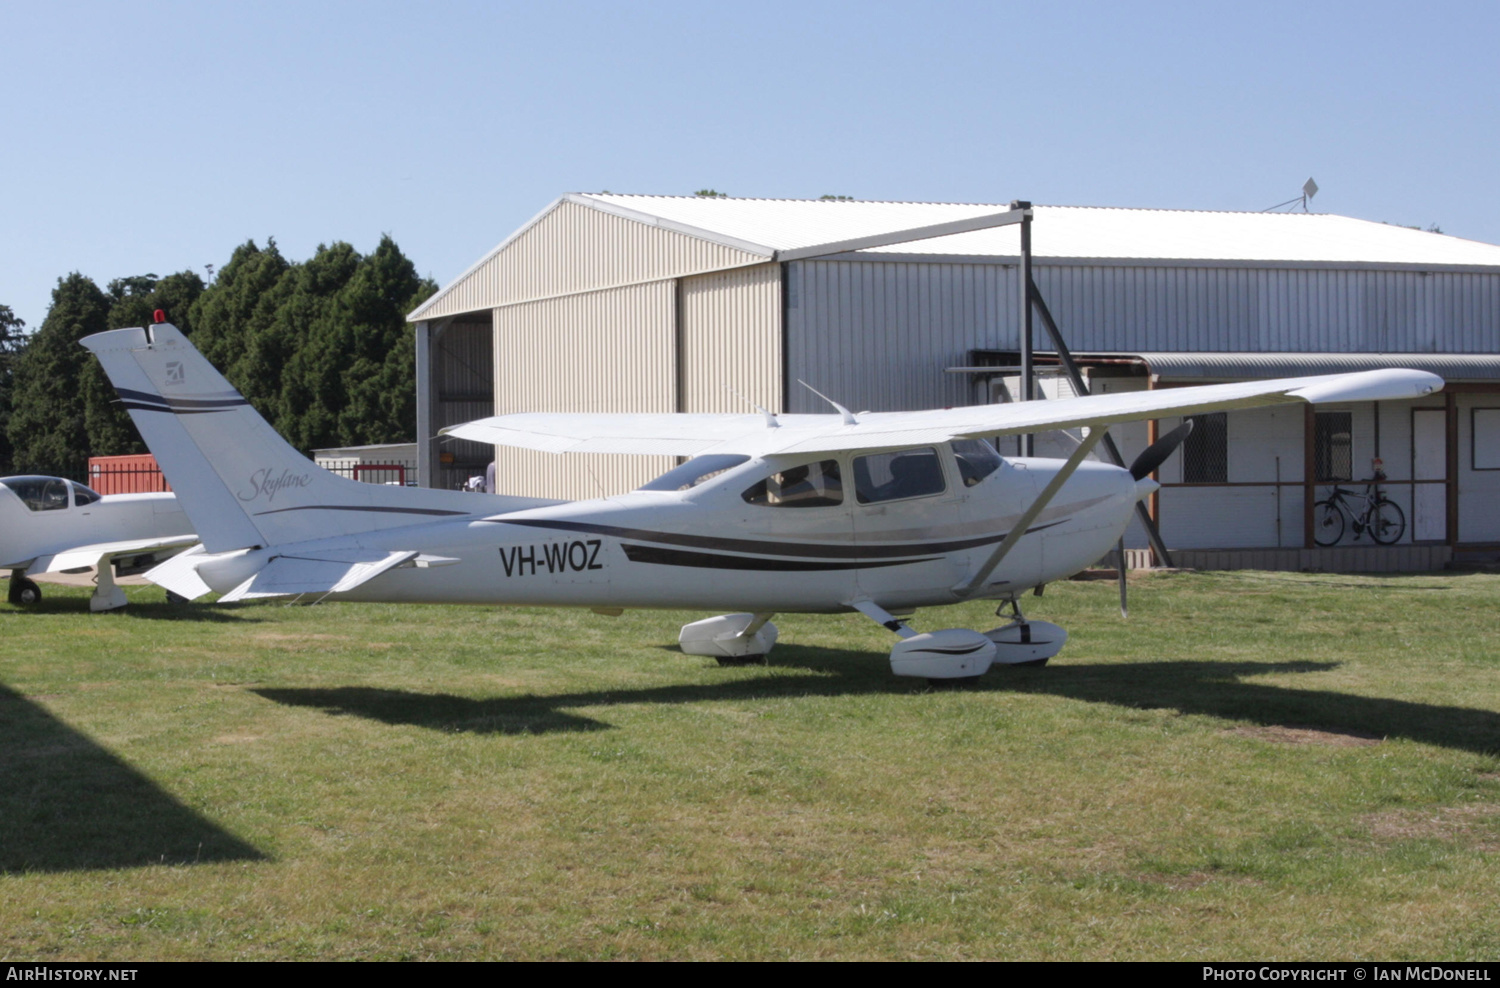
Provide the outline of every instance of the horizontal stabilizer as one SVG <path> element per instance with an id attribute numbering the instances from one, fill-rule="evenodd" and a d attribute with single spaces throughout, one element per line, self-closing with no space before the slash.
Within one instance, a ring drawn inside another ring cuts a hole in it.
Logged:
<path id="1" fill-rule="evenodd" d="M 197 536 L 191 533 L 171 537 L 116 541 L 82 546 L 53 554 L 40 556 L 28 567 L 31 573 L 59 572 L 97 567 L 123 556 L 141 555 L 152 552 L 179 549 L 194 545 L 198 542 Z"/>
<path id="2" fill-rule="evenodd" d="M 316 593 L 321 594 L 348 591 L 399 565 L 416 560 L 421 553 L 414 551 L 352 550 L 322 552 L 314 554 L 277 556 L 253 576 L 220 599 L 221 603 L 267 597 Z"/>
<path id="3" fill-rule="evenodd" d="M 212 591 L 197 573 L 197 564 L 204 558 L 205 550 L 201 544 L 172 557 L 143 574 L 148 581 L 169 591 L 187 600 L 193 600 Z"/>

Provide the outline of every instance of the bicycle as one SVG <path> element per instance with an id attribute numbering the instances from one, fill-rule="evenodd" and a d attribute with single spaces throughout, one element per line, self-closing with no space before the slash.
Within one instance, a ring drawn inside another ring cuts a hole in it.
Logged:
<path id="1" fill-rule="evenodd" d="M 1406 525 L 1404 514 L 1400 506 L 1388 499 L 1377 485 L 1385 476 L 1378 474 L 1367 483 L 1364 494 L 1336 484 L 1328 498 L 1318 501 L 1313 507 L 1314 540 L 1318 546 L 1331 546 L 1339 542 L 1345 534 L 1346 522 L 1352 524 L 1355 540 L 1367 530 L 1375 543 L 1386 545 L 1398 542 L 1404 534 Z M 1350 502 L 1357 500 L 1364 501 L 1363 510 L 1357 512 Z"/>

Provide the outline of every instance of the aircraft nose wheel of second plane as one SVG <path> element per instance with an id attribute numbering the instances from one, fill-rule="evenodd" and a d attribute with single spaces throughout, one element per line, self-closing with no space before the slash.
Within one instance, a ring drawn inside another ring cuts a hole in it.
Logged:
<path id="1" fill-rule="evenodd" d="M 43 597 L 40 587 L 33 581 L 26 577 L 13 574 L 10 580 L 8 595 L 8 602 L 14 605 L 29 606 L 39 603 Z"/>

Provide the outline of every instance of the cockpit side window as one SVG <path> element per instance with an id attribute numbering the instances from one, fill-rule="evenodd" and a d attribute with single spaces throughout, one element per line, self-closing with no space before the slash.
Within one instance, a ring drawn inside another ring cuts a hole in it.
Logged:
<path id="1" fill-rule="evenodd" d="M 69 508 L 68 482 L 60 478 L 36 476 L 23 476 L 6 478 L 5 483 L 32 511 L 63 510 Z"/>
<path id="2" fill-rule="evenodd" d="M 857 499 L 861 505 L 941 494 L 946 488 L 942 468 L 935 448 L 930 447 L 856 457 L 853 464 Z"/>
<path id="3" fill-rule="evenodd" d="M 982 439 L 959 439 L 951 443 L 962 481 L 966 487 L 973 487 L 1003 465 L 1003 460 L 990 444 Z"/>
<path id="4" fill-rule="evenodd" d="M 80 507 L 100 501 L 101 495 L 85 485 L 69 481 L 73 491 L 74 505 Z"/>
<path id="5" fill-rule="evenodd" d="M 842 482 L 838 460 L 825 460 L 789 468 L 776 473 L 752 486 L 741 495 L 748 504 L 763 506 L 801 508 L 840 505 L 843 501 Z"/>
<path id="6" fill-rule="evenodd" d="M 745 463 L 750 459 L 748 455 L 730 454 L 712 454 L 692 458 L 637 489 L 644 491 L 684 491 L 697 486 L 727 470 Z"/>

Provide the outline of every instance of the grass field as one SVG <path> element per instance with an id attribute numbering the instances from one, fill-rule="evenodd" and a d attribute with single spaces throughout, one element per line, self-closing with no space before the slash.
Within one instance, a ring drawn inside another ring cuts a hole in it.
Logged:
<path id="1" fill-rule="evenodd" d="M 0 605 L 0 957 L 8 960 L 234 958 L 1493 959 L 1500 954 L 1500 637 L 1500 576 L 1372 577 L 1187 573 L 1149 576 L 1133 586 L 1131 620 L 1120 620 L 1111 583 L 1054 585 L 1027 613 L 1068 626 L 1073 640 L 1047 669 L 996 669 L 975 688 L 938 690 L 888 674 L 889 634 L 865 618 L 784 616 L 771 666 L 725 669 L 670 646 L 688 614 L 633 612 L 616 619 L 566 611 L 365 605 L 169 607 L 155 588 L 135 589 L 126 613 L 89 615 L 85 590 L 53 589 L 35 611 Z M 988 607 L 920 613 L 918 628 L 993 626 Z"/>

